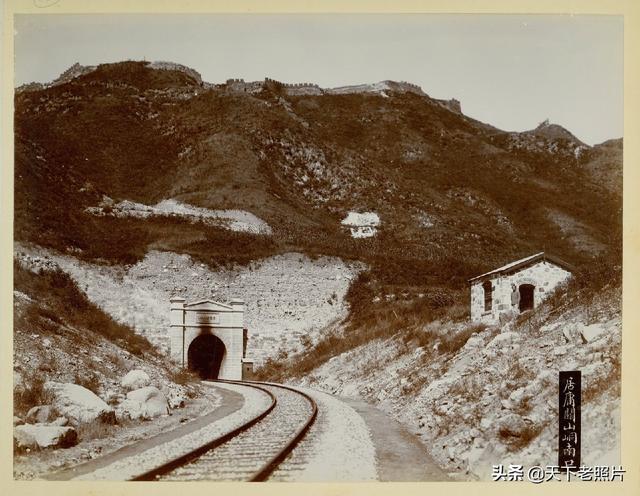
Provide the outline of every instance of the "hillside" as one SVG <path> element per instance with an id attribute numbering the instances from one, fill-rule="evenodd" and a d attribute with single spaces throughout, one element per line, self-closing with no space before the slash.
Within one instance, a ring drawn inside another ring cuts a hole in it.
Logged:
<path id="1" fill-rule="evenodd" d="M 148 342 L 139 359 L 160 362 L 167 347 L 168 299 L 176 294 L 187 298 L 246 299 L 249 348 L 263 378 L 288 380 L 376 402 L 444 451 L 433 455 L 450 471 L 483 478 L 482 461 L 518 454 L 531 461 L 545 455 L 551 432 L 552 407 L 524 400 L 529 381 L 549 400 L 553 386 L 549 374 L 564 366 L 577 365 L 608 385 L 601 393 L 587 392 L 596 407 L 589 415 L 613 415 L 620 395 L 616 387 L 620 345 L 620 280 L 622 225 L 622 139 L 588 147 L 561 125 L 545 122 L 528 132 L 506 132 L 463 115 L 464 101 L 435 99 L 411 83 L 390 81 L 329 89 L 312 84 L 286 84 L 276 81 L 208 83 L 193 69 L 171 63 L 126 62 L 85 67 L 75 65 L 50 84 L 28 84 L 15 94 L 15 256 L 58 267 L 98 311 Z M 544 249 L 576 267 L 568 301 L 555 301 L 526 318 L 501 328 L 469 325 L 469 278 Z M 600 340 L 582 344 L 581 329 L 594 326 L 604 331 Z M 507 415 L 520 429 L 494 432 Z M 609 425 L 588 434 L 589 443 L 615 428 Z M 444 424 L 452 411 L 463 419 L 455 429 Z M 479 397 L 477 379 L 483 373 L 487 390 Z M 565 343 L 579 347 L 573 363 Z M 29 352 L 17 339 L 16 358 Z M 514 380 L 503 377 L 506 370 L 520 371 Z M 578 329 L 575 335 L 562 335 L 566 327 Z M 505 398 L 507 384 L 516 397 Z M 455 398 L 445 405 L 443 394 Z M 483 418 L 490 426 L 477 427 Z"/>
<path id="2" fill-rule="evenodd" d="M 338 256 L 367 263 L 371 268 L 370 289 L 379 294 L 402 291 L 414 295 L 439 285 L 461 291 L 468 276 L 544 247 L 579 266 L 599 251 L 588 246 L 619 246 L 621 223 L 621 199 L 604 186 L 599 176 L 612 173 L 587 161 L 598 154 L 590 149 L 576 156 L 576 143 L 539 135 L 531 146 L 523 146 L 530 135 L 503 132 L 446 108 L 440 101 L 412 92 L 387 90 L 388 95 L 361 93 L 290 96 L 278 83 L 266 82 L 258 93 L 237 93 L 221 85 L 204 85 L 188 72 L 153 68 L 146 62 L 105 64 L 66 82 L 40 90 L 19 92 L 16 96 L 15 237 L 90 260 L 112 263 L 136 263 L 150 248 L 188 254 L 210 266 L 247 262 L 289 251 Z M 177 218 L 141 218 L 91 214 L 85 209 L 100 206 L 104 194 L 116 202 L 127 200 L 150 206 L 168 199 L 207 209 L 248 211 L 268 224 L 274 233 L 270 236 L 234 232 Z M 374 211 L 382 219 L 376 237 L 365 240 L 353 239 L 340 223 L 352 211 Z M 548 212 L 553 212 L 580 226 L 587 248 L 575 245 Z"/>
<path id="3" fill-rule="evenodd" d="M 447 472 L 462 479 L 490 480 L 492 465 L 501 463 L 507 466 L 517 460 L 526 466 L 554 464 L 557 459 L 557 375 L 559 370 L 581 370 L 583 385 L 582 464 L 587 465 L 612 465 L 620 463 L 620 410 L 622 322 L 620 304 L 620 271 L 605 269 L 592 278 L 594 286 L 575 280 L 540 308 L 502 326 L 471 325 L 463 320 L 437 319 L 426 324 L 408 320 L 391 329 L 376 334 L 364 329 L 337 329 L 320 345 L 263 370 L 272 379 L 291 382 L 342 396 L 362 399 L 381 408 L 405 424 L 430 447 L 430 452 Z M 326 361 L 323 352 L 330 347 L 333 355 Z M 347 341 L 349 346 L 335 346 L 336 341 Z"/>
<path id="4" fill-rule="evenodd" d="M 181 372 L 161 356 L 146 339 L 138 335 L 129 327 L 117 322 L 90 301 L 72 280 L 56 263 L 38 256 L 19 254 L 14 265 L 14 304 L 13 411 L 14 425 L 35 424 L 40 411 L 54 410 L 52 415 L 65 417 L 62 424 L 72 423 L 77 435 L 77 443 L 64 450 L 56 450 L 52 457 L 51 451 L 15 446 L 14 477 L 21 479 L 30 479 L 43 473 L 79 463 L 114 450 L 135 440 L 169 429 L 216 407 L 220 399 L 201 387 L 191 375 Z M 115 418 L 108 422 L 90 421 L 75 424 L 67 412 L 59 412 L 48 384 L 50 380 L 60 384 L 77 384 L 94 394 L 115 412 Z M 130 371 L 144 371 L 151 379 L 151 385 L 159 389 L 168 403 L 171 415 L 163 415 L 151 421 L 133 418 L 130 413 L 122 380 Z M 38 418 L 37 426 L 45 430 L 43 418 Z"/>

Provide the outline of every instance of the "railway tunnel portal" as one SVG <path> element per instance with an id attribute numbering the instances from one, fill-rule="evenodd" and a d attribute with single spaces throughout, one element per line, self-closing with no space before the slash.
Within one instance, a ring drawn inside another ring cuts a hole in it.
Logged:
<path id="1" fill-rule="evenodd" d="M 244 301 L 240 299 L 233 299 L 227 304 L 209 300 L 204 300 L 188 303 L 181 297 L 172 297 L 170 301 L 170 357 L 184 368 L 188 368 L 204 379 L 246 380 L 251 378 L 254 363 L 245 356 L 248 332 L 244 327 Z"/>

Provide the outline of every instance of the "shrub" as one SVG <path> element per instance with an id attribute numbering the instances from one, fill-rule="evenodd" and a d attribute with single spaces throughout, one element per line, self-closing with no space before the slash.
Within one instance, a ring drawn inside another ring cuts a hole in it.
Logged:
<path id="1" fill-rule="evenodd" d="M 49 404 L 53 402 L 54 398 L 52 393 L 44 388 L 46 380 L 45 376 L 37 371 L 26 372 L 26 370 L 22 377 L 22 385 L 19 387 L 14 387 L 14 412 L 19 415 L 23 416 L 27 413 L 29 409 L 35 406 Z"/>
<path id="2" fill-rule="evenodd" d="M 534 439 L 541 433 L 544 428 L 544 425 L 535 423 L 527 423 L 525 428 L 523 430 L 516 433 L 504 428 L 498 431 L 498 435 L 502 442 L 508 446 L 511 451 L 517 451 L 529 445 L 533 439 Z"/>
<path id="3" fill-rule="evenodd" d="M 200 380 L 198 376 L 190 370 L 186 368 L 172 368 L 169 372 L 169 380 L 177 384 L 182 385 L 188 385 L 196 383 Z"/>
<path id="4" fill-rule="evenodd" d="M 486 329 L 486 325 L 482 324 L 472 324 L 474 325 L 469 325 L 455 333 L 445 335 L 441 337 L 441 343 L 438 350 L 443 353 L 454 353 L 461 349 L 466 344 L 468 340 L 473 334 L 481 332 Z"/>
<path id="5" fill-rule="evenodd" d="M 101 385 L 100 381 L 96 374 L 92 372 L 88 372 L 85 374 L 81 374 L 76 372 L 74 379 L 74 383 L 87 389 L 98 395 L 100 391 Z"/>
<path id="6" fill-rule="evenodd" d="M 85 293 L 81 291 L 69 275 L 58 269 L 50 271 L 41 271 L 37 274 L 26 269 L 18 262 L 14 260 L 14 289 L 18 290 L 30 295 L 35 301 L 46 302 L 46 306 L 31 304 L 21 319 L 16 320 L 16 325 L 34 325 L 42 331 L 56 331 L 63 322 L 92 331 L 120 344 L 127 350 L 136 355 L 150 354 L 157 355 L 157 349 L 145 338 L 137 334 L 131 327 L 117 322 L 88 299 Z"/>

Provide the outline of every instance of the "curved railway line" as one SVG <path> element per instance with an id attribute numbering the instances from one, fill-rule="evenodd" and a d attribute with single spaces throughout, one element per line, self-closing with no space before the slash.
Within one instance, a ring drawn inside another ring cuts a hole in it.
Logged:
<path id="1" fill-rule="evenodd" d="M 173 481 L 196 480 L 229 481 L 265 481 L 279 465 L 296 447 L 316 420 L 318 409 L 316 402 L 308 395 L 291 387 L 270 383 L 238 381 L 216 381 L 254 388 L 266 393 L 271 399 L 269 406 L 243 424 L 226 434 L 133 478 L 132 480 L 161 480 Z"/>

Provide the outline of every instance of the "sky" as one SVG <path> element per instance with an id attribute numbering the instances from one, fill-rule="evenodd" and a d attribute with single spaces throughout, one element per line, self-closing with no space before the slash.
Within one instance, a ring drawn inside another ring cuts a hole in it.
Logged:
<path id="1" fill-rule="evenodd" d="M 232 77 L 258 81 L 268 77 L 285 82 L 314 82 L 324 88 L 389 80 L 414 82 L 433 98 L 457 98 L 461 103 L 464 114 L 504 130 L 521 131 L 533 128 L 546 119 L 565 127 L 588 145 L 623 136 L 623 20 L 621 16 L 557 15 L 337 14 L 278 15 L 246 14 L 102 14 L 41 14 L 15 16 L 15 84 L 51 81 L 72 64 L 93 65 L 124 60 L 174 61 L 199 71 L 207 82 L 218 83 Z"/>

